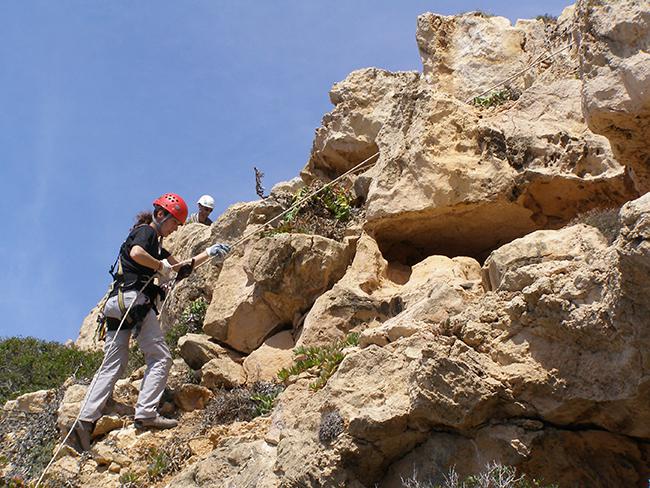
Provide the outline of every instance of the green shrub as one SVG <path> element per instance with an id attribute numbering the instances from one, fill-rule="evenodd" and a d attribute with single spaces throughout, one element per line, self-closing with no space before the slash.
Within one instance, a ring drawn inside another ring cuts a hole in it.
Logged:
<path id="1" fill-rule="evenodd" d="M 557 23 L 558 17 L 554 16 L 547 13 L 545 14 L 536 16 L 536 20 L 540 20 L 548 24 L 553 24 Z"/>
<path id="2" fill-rule="evenodd" d="M 158 448 L 150 448 L 147 454 L 147 476 L 149 481 L 157 481 L 170 474 L 177 472 L 185 466 L 186 462 L 191 456 L 191 451 L 187 445 L 187 441 L 181 438 L 173 437 L 171 439 Z"/>
<path id="3" fill-rule="evenodd" d="M 40 476 L 43 470 L 49 462 L 52 456 L 54 447 L 58 441 L 59 435 L 57 424 L 57 411 L 64 391 L 60 387 L 44 406 L 42 412 L 30 413 L 18 411 L 4 412 L 0 424 L 0 439 L 3 439 L 2 454 L 5 466 L 10 463 L 11 467 L 9 472 L 5 472 L 5 477 L 0 479 L 0 486 L 25 486 Z"/>
<path id="4" fill-rule="evenodd" d="M 150 448 L 148 455 L 148 460 L 147 473 L 150 480 L 154 481 L 161 478 L 170 470 L 171 464 L 170 456 L 163 451 L 155 448 Z"/>
<path id="5" fill-rule="evenodd" d="M 509 87 L 505 87 L 498 90 L 492 91 L 485 95 L 476 97 L 472 100 L 472 104 L 479 107 L 485 108 L 497 106 L 509 100 L 517 100 L 521 94 L 519 91 Z"/>
<path id="6" fill-rule="evenodd" d="M 119 478 L 120 488 L 138 488 L 142 486 L 138 475 L 130 471 L 121 474 Z"/>
<path id="7" fill-rule="evenodd" d="M 255 404 L 255 416 L 260 416 L 268 414 L 273 408 L 277 397 L 283 390 L 282 386 L 266 382 L 257 382 L 253 387 L 253 392 L 250 398 Z"/>
<path id="8" fill-rule="evenodd" d="M 288 368 L 284 368 L 277 372 L 277 376 L 282 382 L 286 382 L 291 376 L 296 376 L 305 371 L 311 368 L 317 368 L 319 376 L 317 380 L 309 385 L 311 389 L 317 390 L 323 387 L 327 381 L 337 369 L 344 357 L 343 351 L 346 347 L 358 345 L 359 335 L 355 333 L 351 333 L 343 340 L 327 346 L 299 347 L 293 351 L 297 358 L 292 366 Z"/>
<path id="9" fill-rule="evenodd" d="M 278 226 L 264 235 L 269 236 L 281 233 L 304 233 L 321 235 L 335 239 L 340 239 L 347 224 L 351 219 L 353 209 L 351 192 L 340 185 L 334 185 L 326 188 L 286 214 Z M 304 187 L 295 194 L 289 205 L 290 207 L 308 195 L 323 188 L 323 183 L 316 183 L 308 187 Z"/>
<path id="10" fill-rule="evenodd" d="M 77 379 L 88 379 L 92 377 L 104 358 L 101 351 L 92 352 L 79 350 L 76 346 L 68 347 L 56 342 L 45 341 L 31 337 L 24 338 L 14 337 L 0 340 L 0 404 L 4 404 L 7 400 L 15 398 L 25 393 L 46 389 L 59 388 L 67 378 L 74 375 Z"/>

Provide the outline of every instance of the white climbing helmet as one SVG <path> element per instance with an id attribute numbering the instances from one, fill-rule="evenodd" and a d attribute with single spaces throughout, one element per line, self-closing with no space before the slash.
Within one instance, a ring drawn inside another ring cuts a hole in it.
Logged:
<path id="1" fill-rule="evenodd" d="M 207 208 L 214 209 L 215 203 L 213 197 L 209 195 L 204 195 L 199 198 L 199 199 L 197 203 L 202 206 Z"/>

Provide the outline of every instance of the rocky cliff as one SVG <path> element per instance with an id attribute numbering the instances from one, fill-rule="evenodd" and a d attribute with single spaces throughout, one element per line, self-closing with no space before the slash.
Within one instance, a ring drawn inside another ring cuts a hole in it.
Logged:
<path id="1" fill-rule="evenodd" d="M 340 185 L 349 216 L 319 212 L 315 204 L 303 211 L 300 226 L 286 218 L 276 231 L 260 233 L 238 245 L 220 267 L 205 266 L 177 286 L 161 313 L 165 327 L 172 329 L 192 301 L 202 298 L 209 302 L 201 329 L 182 337 L 163 410 L 181 419 L 179 427 L 167 432 L 137 432 L 128 414 L 143 371 L 119 382 L 111 412 L 98 423 L 92 455 L 79 457 L 69 450 L 53 466 L 51 479 L 74 486 L 265 487 L 402 487 L 442 483 L 452 466 L 461 477 L 478 473 L 491 463 L 513 466 L 524 475 L 561 486 L 645 486 L 650 475 L 650 211 L 650 2 L 581 0 L 557 19 L 519 20 L 513 27 L 507 19 L 471 13 L 450 17 L 427 13 L 418 17 L 416 36 L 424 71 L 394 73 L 372 68 L 353 72 L 329 92 L 334 107 L 317 130 L 310 159 L 297 180 L 276 186 L 267 199 L 232 206 L 210 227 L 188 224 L 173 235 L 171 251 L 184 258 L 216 241 L 235 242 L 287 208 L 296 190 L 321 186 L 377 153 L 373 163 Z M 59 404 L 58 422 L 62 432 L 74 416 L 86 387 L 72 384 Z M 92 314 L 83 325 L 77 344 L 89 348 Z M 28 398 L 8 404 L 5 409 L 35 408 Z M 256 406 L 261 416 L 242 414 L 241 405 Z"/>

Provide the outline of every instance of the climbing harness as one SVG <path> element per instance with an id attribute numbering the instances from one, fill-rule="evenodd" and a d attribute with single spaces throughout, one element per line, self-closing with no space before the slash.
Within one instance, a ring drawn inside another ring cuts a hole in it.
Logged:
<path id="1" fill-rule="evenodd" d="M 53 456 L 36 483 L 35 488 L 39 487 L 44 477 L 51 465 L 58 456 L 59 453 L 66 444 L 75 427 L 79 421 L 80 416 L 85 407 L 89 397 L 87 394 L 84 402 L 79 411 L 67 434 L 63 440 L 59 445 Z M 136 300 L 133 300 L 119 324 L 111 342 L 107 346 L 102 362 L 98 369 L 98 372 L 103 367 L 106 360 L 109 356 L 108 354 L 113 346 L 118 335 Z M 155 275 L 152 275 L 149 279 L 139 291 L 138 293 L 143 293 L 145 289 L 153 279 Z M 97 380 L 98 376 L 96 373 L 89 387 L 89 392 L 92 392 Z"/>
<path id="2" fill-rule="evenodd" d="M 116 330 L 121 320 L 105 316 L 104 311 L 107 302 L 117 288 L 117 298 L 118 306 L 123 317 L 126 316 L 126 312 L 127 308 L 124 300 L 124 287 L 126 286 L 130 288 L 139 283 L 137 277 L 132 282 L 128 281 L 123 270 L 121 256 L 122 250 L 127 241 L 120 246 L 120 251 L 115 261 L 109 270 L 109 274 L 112 276 L 113 280 L 109 286 L 108 290 L 98 305 L 99 311 L 97 318 L 97 325 L 94 337 L 94 342 L 105 340 L 107 330 Z M 152 308 L 158 315 L 158 311 L 155 304 L 157 297 L 165 298 L 165 292 L 162 287 L 158 286 L 153 283 L 150 283 L 144 287 L 147 298 L 146 303 L 135 305 L 126 319 L 126 328 L 130 328 L 134 330 L 133 337 L 135 338 L 139 333 L 141 322 Z"/>

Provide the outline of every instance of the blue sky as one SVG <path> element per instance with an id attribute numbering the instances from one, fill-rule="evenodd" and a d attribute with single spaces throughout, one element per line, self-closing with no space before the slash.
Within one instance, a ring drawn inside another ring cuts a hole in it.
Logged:
<path id="1" fill-rule="evenodd" d="M 265 172 L 265 187 L 296 176 L 307 161 L 314 133 L 323 115 L 332 108 L 328 98 L 329 87 L 355 69 L 371 66 L 392 70 L 422 70 L 415 40 L 416 15 L 428 11 L 449 14 L 478 9 L 515 20 L 547 13 L 557 15 L 572 2 L 555 0 L 518 2 L 494 1 L 339 0 L 177 1 L 3 0 L 0 4 L 0 215 L 3 224 L 0 251 L 4 263 L 0 278 L 0 336 L 30 336 L 59 341 L 76 338 L 81 322 L 109 285 L 108 269 L 138 210 L 149 209 L 152 200 L 164 192 L 178 192 L 192 205 L 203 192 L 216 196 L 215 216 L 236 201 L 256 200 L 253 165 Z"/>

